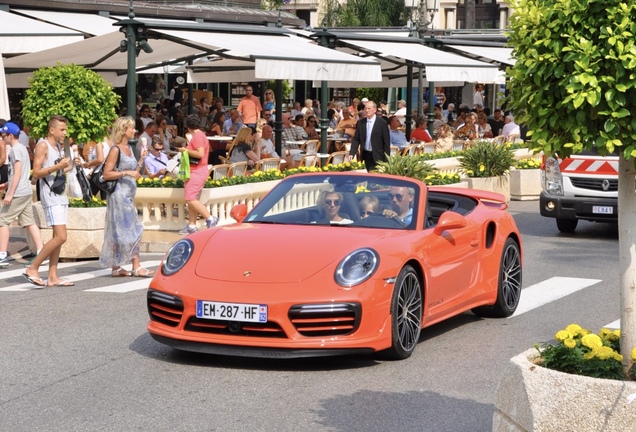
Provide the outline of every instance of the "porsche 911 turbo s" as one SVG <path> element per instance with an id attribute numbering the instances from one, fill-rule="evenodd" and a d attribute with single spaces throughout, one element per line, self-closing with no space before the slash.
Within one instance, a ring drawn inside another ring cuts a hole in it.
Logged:
<path id="1" fill-rule="evenodd" d="M 503 196 L 492 192 L 448 187 L 427 187 L 423 182 L 409 178 L 378 174 L 325 172 L 290 176 L 278 184 L 249 213 L 245 205 L 236 205 L 231 212 L 237 223 L 197 232 L 177 241 L 167 253 L 147 292 L 148 331 L 155 340 L 180 350 L 240 356 L 265 357 L 299 357 L 382 352 L 391 359 L 405 359 L 416 349 L 421 329 L 469 310 L 483 317 L 506 317 L 513 314 L 519 302 L 522 284 L 522 240 Z"/>

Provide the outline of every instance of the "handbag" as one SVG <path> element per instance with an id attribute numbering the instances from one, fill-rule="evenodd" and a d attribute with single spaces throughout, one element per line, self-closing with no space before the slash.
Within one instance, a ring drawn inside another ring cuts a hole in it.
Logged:
<path id="1" fill-rule="evenodd" d="M 86 202 L 90 202 L 92 198 L 92 192 L 90 182 L 83 169 L 76 167 L 76 173 L 77 181 L 80 186 L 82 194 L 82 199 Z"/>
<path id="2" fill-rule="evenodd" d="M 107 157 L 103 163 L 98 166 L 94 171 L 90 179 L 91 187 L 93 195 L 96 195 L 98 191 L 102 191 L 108 194 L 112 193 L 115 189 L 118 180 L 112 180 L 108 181 L 103 179 L 103 172 Z M 118 168 L 120 160 L 121 152 L 118 147 L 114 146 L 113 148 L 117 148 L 118 152 L 117 159 L 115 166 L 116 170 Z M 109 154 L 112 149 L 112 147 L 109 151 Z"/>
<path id="3" fill-rule="evenodd" d="M 64 170 L 58 170 L 54 178 L 52 186 L 44 176 L 42 179 L 49 188 L 51 192 L 57 195 L 61 195 L 65 194 L 66 188 L 66 175 Z M 59 163 L 60 159 L 55 160 L 55 164 Z"/>
<path id="4" fill-rule="evenodd" d="M 190 166 L 189 155 L 187 151 L 181 154 L 181 158 L 180 162 L 179 171 L 177 178 L 180 180 L 184 181 L 184 182 L 190 179 Z"/>

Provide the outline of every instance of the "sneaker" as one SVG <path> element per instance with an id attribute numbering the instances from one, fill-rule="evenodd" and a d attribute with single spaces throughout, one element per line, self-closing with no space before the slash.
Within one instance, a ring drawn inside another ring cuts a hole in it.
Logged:
<path id="1" fill-rule="evenodd" d="M 9 258 L 7 255 L 7 257 L 0 259 L 0 268 L 4 268 L 8 267 L 9 263 Z"/>
<path id="2" fill-rule="evenodd" d="M 206 219 L 206 228 L 210 228 L 217 225 L 218 221 L 218 217 L 214 216 L 209 217 L 211 218 Z"/>
<path id="3" fill-rule="evenodd" d="M 37 255 L 34 255 L 30 260 L 25 263 L 25 267 L 29 267 L 35 259 Z M 49 258 L 47 257 L 41 264 L 41 266 L 44 266 L 49 264 Z"/>
<path id="4" fill-rule="evenodd" d="M 179 233 L 181 235 L 189 235 L 199 230 L 195 227 L 190 227 L 188 224 L 184 229 L 180 230 Z"/>

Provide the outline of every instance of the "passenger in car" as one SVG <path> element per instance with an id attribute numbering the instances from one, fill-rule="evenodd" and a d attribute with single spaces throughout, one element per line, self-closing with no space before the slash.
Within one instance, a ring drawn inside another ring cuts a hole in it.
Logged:
<path id="1" fill-rule="evenodd" d="M 325 217 L 324 223 L 328 222 L 331 224 L 349 224 L 353 223 L 353 220 L 349 218 L 349 216 L 345 214 L 340 214 L 340 209 L 343 202 L 343 195 L 339 192 L 331 191 L 322 191 L 317 201 L 318 206 L 321 210 L 321 212 Z"/>
<path id="2" fill-rule="evenodd" d="M 370 195 L 365 195 L 360 201 L 360 212 L 362 219 L 372 215 L 381 215 L 381 209 L 379 200 L 376 196 Z"/>

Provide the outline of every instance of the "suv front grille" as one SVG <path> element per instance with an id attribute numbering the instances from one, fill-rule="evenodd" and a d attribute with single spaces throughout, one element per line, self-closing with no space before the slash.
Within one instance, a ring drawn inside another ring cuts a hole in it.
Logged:
<path id="1" fill-rule="evenodd" d="M 614 192 L 618 191 L 618 179 L 607 179 L 599 178 L 601 179 L 591 178 L 570 177 L 570 180 L 573 186 L 582 189 L 592 190 L 595 191 Z M 603 188 L 603 184 L 604 180 L 608 182 L 608 188 L 606 189 Z"/>

